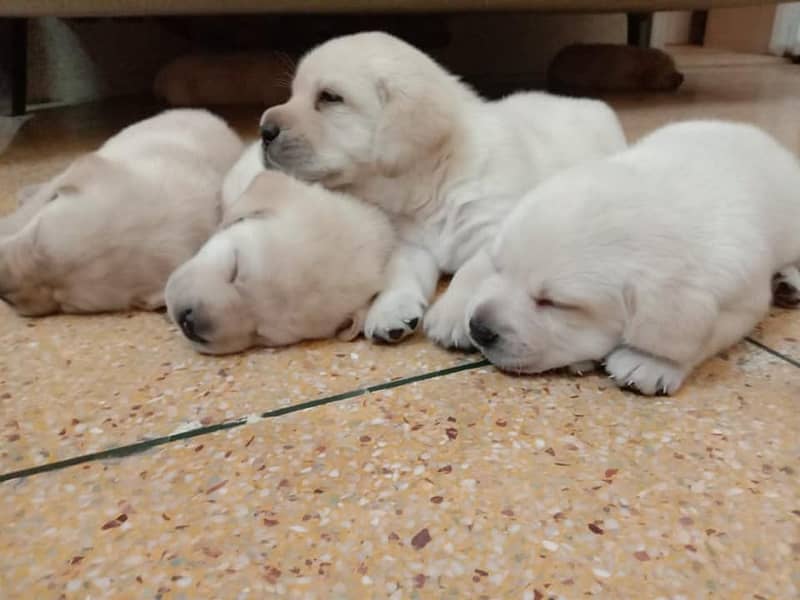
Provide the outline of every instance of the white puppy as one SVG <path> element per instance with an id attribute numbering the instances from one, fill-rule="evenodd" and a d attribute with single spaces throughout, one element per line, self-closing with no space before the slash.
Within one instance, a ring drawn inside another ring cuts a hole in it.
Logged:
<path id="1" fill-rule="evenodd" d="M 529 193 L 505 223 L 496 241 L 483 253 L 470 276 L 458 274 L 451 285 L 469 290 L 472 299 L 464 317 L 474 342 L 496 366 L 510 371 L 528 373 L 605 359 L 605 368 L 618 385 L 632 387 L 646 394 L 675 392 L 695 366 L 743 338 L 768 311 L 772 275 L 796 278 L 800 254 L 800 166 L 796 158 L 767 135 L 753 126 L 712 121 L 683 123 L 662 128 L 615 157 L 579 166 L 557 175 Z"/>
<path id="2" fill-rule="evenodd" d="M 419 323 L 432 296 L 440 273 L 455 273 L 496 233 L 497 227 L 526 191 L 553 173 L 581 161 L 606 155 L 625 147 L 624 134 L 610 107 L 598 101 L 561 98 L 537 93 L 516 94 L 496 102 L 485 101 L 423 53 L 388 34 L 370 32 L 333 39 L 313 50 L 299 63 L 289 102 L 265 111 L 261 123 L 265 163 L 327 187 L 348 192 L 389 212 L 402 242 L 390 261 L 387 288 L 371 307 L 364 330 L 368 337 L 394 342 L 411 333 Z M 461 324 L 462 310 L 432 312 L 425 327 L 433 338 L 448 345 L 469 342 L 465 331 L 455 340 L 450 333 Z"/>
<path id="3" fill-rule="evenodd" d="M 300 182 L 278 171 L 267 171 L 257 176 L 242 196 L 226 207 L 221 228 L 194 257 L 175 272 L 167 283 L 166 296 L 169 313 L 198 352 L 213 354 L 236 352 L 252 346 L 282 346 L 308 339 L 334 337 L 351 340 L 361 332 L 367 307 L 383 286 L 385 266 L 393 246 L 394 235 L 390 222 L 381 211 L 342 194 L 331 192 L 319 186 Z"/>
<path id="4" fill-rule="evenodd" d="M 261 146 L 260 142 L 249 144 L 244 152 L 226 175 L 223 181 L 221 195 L 222 204 L 223 208 L 229 208 L 243 194 L 257 175 L 265 170 L 261 157 Z"/>
<path id="5" fill-rule="evenodd" d="M 212 233 L 219 221 L 219 194 L 223 177 L 243 150 L 241 140 L 221 119 L 200 110 L 172 110 L 135 124 L 119 132 L 96 151 L 82 157 L 49 182 L 21 190 L 18 210 L 0 222 L 0 296 L 21 315 L 38 316 L 56 312 L 81 313 L 121 310 L 133 308 L 154 309 L 163 306 L 163 288 L 171 271 L 194 254 Z"/>

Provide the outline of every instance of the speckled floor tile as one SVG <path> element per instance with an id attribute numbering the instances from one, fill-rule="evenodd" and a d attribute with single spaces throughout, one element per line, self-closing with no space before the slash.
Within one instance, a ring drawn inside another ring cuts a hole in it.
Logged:
<path id="1" fill-rule="evenodd" d="M 206 357 L 191 350 L 174 327 L 158 314 L 139 314 L 80 317 L 61 316 L 36 320 L 20 320 L 5 307 L 0 307 L 0 346 L 15 350 L 0 354 L 0 441 L 0 472 L 10 471 L 168 434 L 180 428 L 209 424 L 456 364 L 466 357 L 447 352 L 416 338 L 399 348 L 377 346 L 362 340 L 351 343 L 325 341 L 276 350 L 259 350 L 227 357 Z"/>
<path id="2" fill-rule="evenodd" d="M 789 310 L 776 308 L 771 311 L 770 316 L 759 325 L 752 335 L 754 339 L 800 363 L 800 310 Z"/>
<path id="3" fill-rule="evenodd" d="M 484 368 L 246 426 L 117 461 L 86 465 L 0 485 L 0 578 L 7 597 L 104 597 L 477 598 L 746 598 L 791 598 L 800 593 L 800 487 L 797 476 L 800 379 L 797 370 L 757 350 L 741 347 L 705 366 L 678 397 L 649 399 L 616 390 L 600 377 L 511 378 Z"/>

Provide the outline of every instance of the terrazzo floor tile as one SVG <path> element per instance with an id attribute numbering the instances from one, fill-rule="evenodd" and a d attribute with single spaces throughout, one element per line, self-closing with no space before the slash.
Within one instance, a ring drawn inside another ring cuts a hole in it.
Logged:
<path id="1" fill-rule="evenodd" d="M 677 397 L 649 399 L 618 391 L 599 376 L 514 378 L 484 368 L 253 424 L 117 461 L 91 464 L 0 484 L 0 581 L 5 597 L 306 598 L 792 598 L 800 593 L 800 492 L 797 475 L 800 378 L 797 369 L 763 352 L 742 346 L 707 364 Z"/>
<path id="2" fill-rule="evenodd" d="M 761 323 L 753 333 L 752 337 L 756 340 L 800 363 L 800 310 L 791 310 L 775 308 L 771 311 L 770 316 Z"/>
<path id="3" fill-rule="evenodd" d="M 677 92 L 660 94 L 630 94 L 606 98 L 618 112 L 629 139 L 632 141 L 657 128 L 677 120 L 700 119 L 721 119 L 752 122 L 763 128 L 796 153 L 800 153 L 800 67 L 776 58 L 768 58 L 771 64 L 753 64 L 749 55 L 726 54 L 727 65 L 710 66 L 701 59 L 706 53 L 681 47 L 672 49 L 679 69 L 685 76 L 685 82 Z"/>
<path id="4" fill-rule="evenodd" d="M 16 470 L 168 434 L 181 429 L 210 424 L 457 364 L 473 357 L 446 352 L 417 337 L 398 348 L 378 346 L 362 340 L 351 343 L 324 341 L 275 350 L 259 350 L 227 357 L 209 357 L 196 354 L 161 314 L 140 314 L 68 317 L 63 316 L 34 320 L 21 320 L 2 306 L 0 346 L 14 351 L 0 353 L 0 472 Z"/>

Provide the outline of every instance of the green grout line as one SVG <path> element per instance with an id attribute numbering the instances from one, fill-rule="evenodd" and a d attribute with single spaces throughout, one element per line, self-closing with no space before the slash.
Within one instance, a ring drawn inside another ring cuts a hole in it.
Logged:
<path id="1" fill-rule="evenodd" d="M 244 425 L 248 422 L 247 416 L 237 419 L 192 429 L 174 434 L 145 440 L 131 444 L 112 448 L 3 474 L 0 474 L 0 483 L 100 460 L 122 458 L 173 442 L 234 428 Z M 469 370 L 490 366 L 489 361 L 484 359 L 430 372 L 373 385 L 264 412 L 258 416 L 263 419 L 272 418 L 368 394 Z M 800 362 L 775 350 L 751 337 L 745 337 L 747 342 L 800 369 Z"/>
<path id="2" fill-rule="evenodd" d="M 192 429 L 169 435 L 145 440 L 135 443 L 99 451 L 3 474 L 0 474 L 0 483 L 33 475 L 62 469 L 68 467 L 106 459 L 122 458 L 173 442 L 242 426 L 248 422 L 248 417 L 242 417 L 237 419 Z M 371 393 L 385 390 L 490 365 L 487 360 L 481 360 L 369 386 L 260 413 L 260 418 L 272 418 Z"/>
<path id="3" fill-rule="evenodd" d="M 751 344 L 759 348 L 776 357 L 781 359 L 790 364 L 800 369 L 800 361 L 790 357 L 758 341 L 753 338 L 748 336 L 744 339 Z"/>

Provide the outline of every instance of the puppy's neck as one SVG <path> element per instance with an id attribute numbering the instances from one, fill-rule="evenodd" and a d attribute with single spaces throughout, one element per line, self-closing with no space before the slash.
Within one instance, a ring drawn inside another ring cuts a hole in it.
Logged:
<path id="1" fill-rule="evenodd" d="M 376 206 L 392 215 L 407 218 L 424 218 L 440 210 L 446 201 L 447 187 L 452 180 L 453 165 L 460 164 L 464 137 L 455 131 L 451 136 L 432 152 L 420 156 L 411 167 L 397 174 L 388 175 L 373 167 L 368 167 L 365 176 L 341 189 Z"/>

